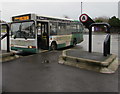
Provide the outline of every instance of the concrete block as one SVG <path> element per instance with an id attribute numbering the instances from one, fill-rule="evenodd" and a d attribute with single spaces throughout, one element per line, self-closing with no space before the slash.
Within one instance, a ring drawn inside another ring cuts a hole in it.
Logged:
<path id="1" fill-rule="evenodd" d="M 104 61 L 96 60 L 77 57 L 69 56 L 69 54 L 66 54 L 68 50 L 67 50 L 63 51 L 63 52 L 61 56 L 59 56 L 59 64 L 63 64 L 75 67 L 84 69 L 91 70 L 102 73 L 114 73 L 117 69 L 119 64 L 118 63 L 118 59 L 117 61 L 116 55 L 112 54 L 106 59 Z"/>

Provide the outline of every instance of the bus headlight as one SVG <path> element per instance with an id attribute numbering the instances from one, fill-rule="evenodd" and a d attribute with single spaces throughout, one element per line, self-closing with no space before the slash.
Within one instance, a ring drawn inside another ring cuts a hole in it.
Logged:
<path id="1" fill-rule="evenodd" d="M 11 47 L 14 47 L 13 43 L 12 45 L 11 43 Z"/>
<path id="2" fill-rule="evenodd" d="M 32 46 L 28 46 L 28 48 L 32 48 Z"/>
<path id="3" fill-rule="evenodd" d="M 36 48 L 36 46 L 28 46 L 28 48 Z"/>

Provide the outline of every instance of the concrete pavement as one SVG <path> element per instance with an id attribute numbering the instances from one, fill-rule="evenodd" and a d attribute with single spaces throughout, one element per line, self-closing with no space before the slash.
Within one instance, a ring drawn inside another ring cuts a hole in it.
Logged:
<path id="1" fill-rule="evenodd" d="M 17 58 L 19 58 L 19 56 L 14 54 L 13 52 L 8 52 L 4 50 L 3 49 L 0 53 L 0 60 L 2 63 L 5 62 L 13 60 Z"/>
<path id="2" fill-rule="evenodd" d="M 90 53 L 87 51 L 72 49 L 67 50 L 63 51 L 62 55 L 60 55 L 59 59 L 59 63 L 62 64 L 71 66 L 79 68 L 81 68 L 94 71 L 102 73 L 113 73 L 117 70 L 119 65 L 118 64 L 118 59 L 116 59 L 116 55 L 112 54 L 105 56 L 103 56 L 103 54 L 98 52 L 94 52 Z"/>

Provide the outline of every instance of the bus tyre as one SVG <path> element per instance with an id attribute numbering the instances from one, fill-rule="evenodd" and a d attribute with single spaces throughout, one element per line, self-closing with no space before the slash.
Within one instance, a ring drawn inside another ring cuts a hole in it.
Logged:
<path id="1" fill-rule="evenodd" d="M 52 42 L 51 46 L 51 50 L 56 50 L 57 48 L 57 44 L 54 42 Z"/>
<path id="2" fill-rule="evenodd" d="M 76 46 L 77 42 L 77 40 L 75 38 L 73 41 L 73 46 Z"/>

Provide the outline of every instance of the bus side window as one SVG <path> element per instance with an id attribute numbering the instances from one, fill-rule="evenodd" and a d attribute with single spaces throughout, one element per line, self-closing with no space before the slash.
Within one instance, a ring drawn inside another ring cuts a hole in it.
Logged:
<path id="1" fill-rule="evenodd" d="M 66 28 L 67 34 L 71 34 L 71 27 L 70 23 L 67 23 Z"/>
<path id="2" fill-rule="evenodd" d="M 79 32 L 82 32 L 83 30 L 83 28 L 81 24 L 79 24 Z"/>
<path id="3" fill-rule="evenodd" d="M 38 23 L 37 26 L 37 35 L 41 35 L 41 23 Z"/>
<path id="4" fill-rule="evenodd" d="M 57 28 L 56 24 L 52 24 L 50 27 L 50 35 L 57 35 Z"/>
<path id="5" fill-rule="evenodd" d="M 39 25 L 37 28 L 37 34 L 40 35 L 41 35 L 41 27 Z"/>
<path id="6" fill-rule="evenodd" d="M 81 25 L 77 24 L 77 32 L 78 32 L 82 31 L 80 30 L 80 26 Z"/>
<path id="7" fill-rule="evenodd" d="M 59 30 L 58 35 L 66 35 L 67 34 L 66 27 L 66 23 L 60 23 L 58 24 L 58 28 Z"/>
<path id="8" fill-rule="evenodd" d="M 75 32 L 75 28 L 74 25 L 75 27 L 74 23 L 69 24 L 71 25 L 70 30 L 72 32 L 70 33 Z"/>
<path id="9" fill-rule="evenodd" d="M 43 36 L 47 36 L 47 26 L 48 25 L 44 24 L 42 30 L 43 28 L 42 34 L 43 32 Z"/>

